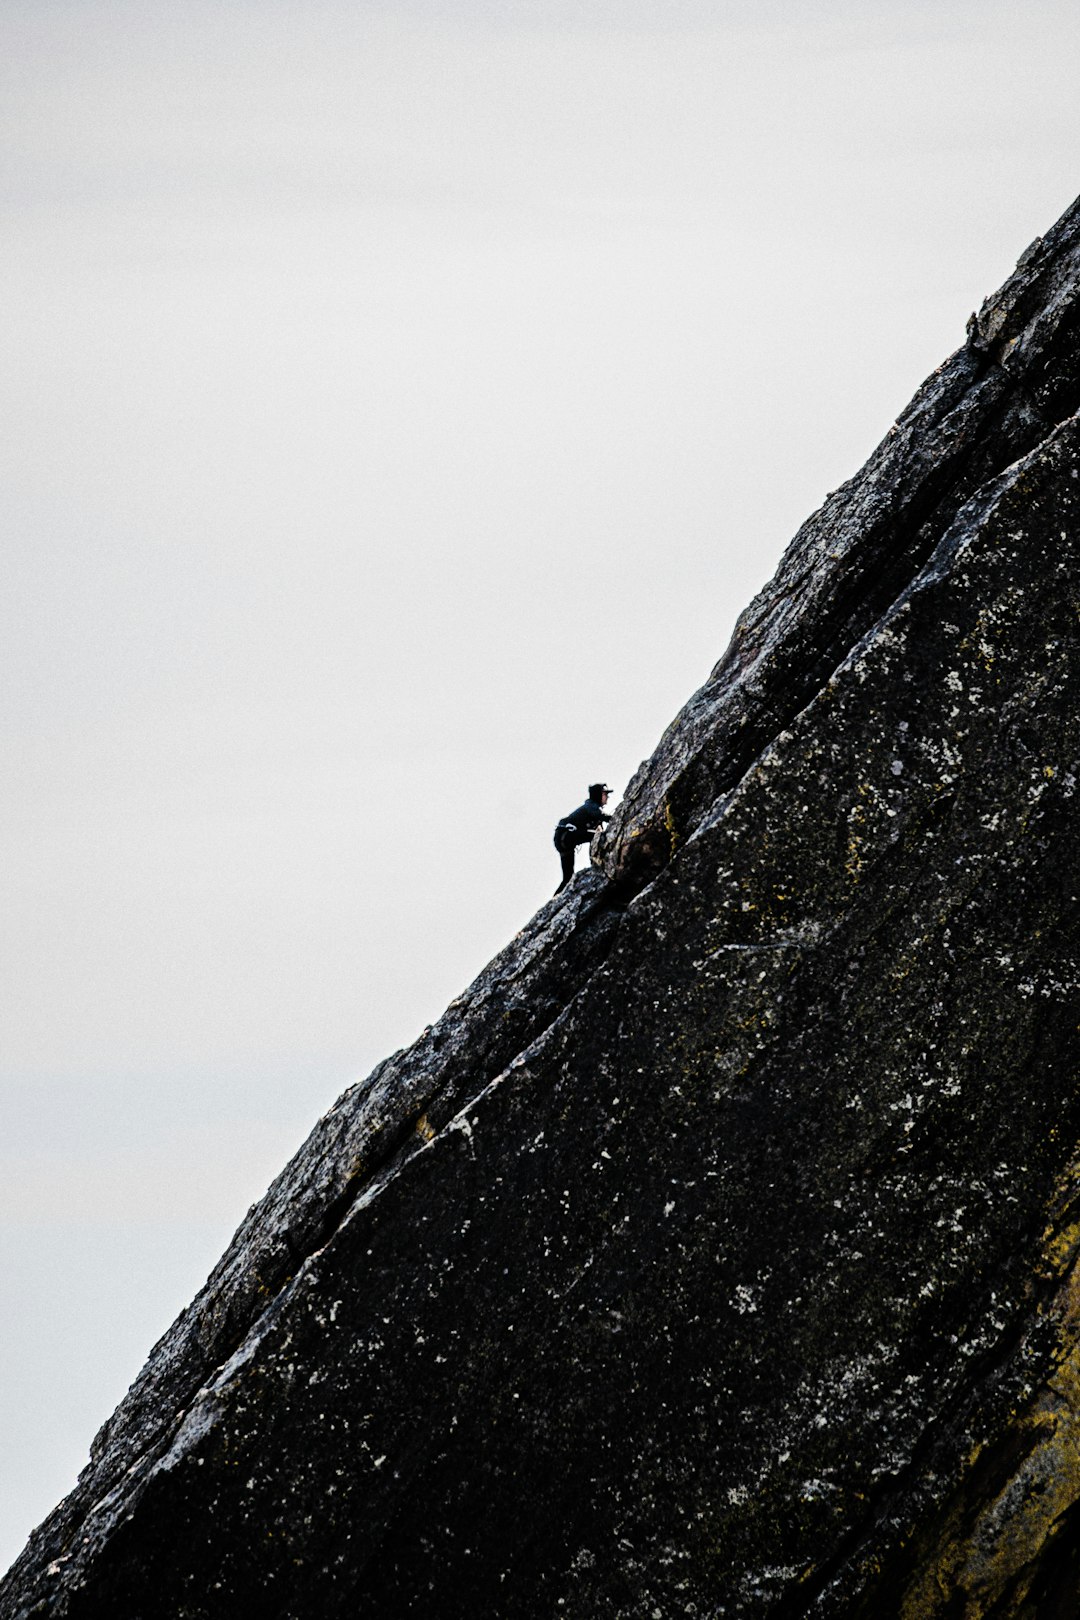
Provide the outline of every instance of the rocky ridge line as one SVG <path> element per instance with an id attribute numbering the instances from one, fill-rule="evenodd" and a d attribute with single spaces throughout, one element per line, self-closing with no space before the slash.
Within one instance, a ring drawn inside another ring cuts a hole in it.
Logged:
<path id="1" fill-rule="evenodd" d="M 793 538 L 773 579 L 741 615 L 730 645 L 702 688 L 691 697 L 632 781 L 597 853 L 612 880 L 640 888 L 642 873 L 659 869 L 720 795 L 729 790 L 790 718 L 817 692 L 845 655 L 885 612 L 924 563 L 966 500 L 980 487 L 1037 445 L 1055 425 L 1080 407 L 1080 200 L 1022 254 L 1014 273 L 968 322 L 968 340 L 925 383 L 860 471 L 827 499 Z"/>

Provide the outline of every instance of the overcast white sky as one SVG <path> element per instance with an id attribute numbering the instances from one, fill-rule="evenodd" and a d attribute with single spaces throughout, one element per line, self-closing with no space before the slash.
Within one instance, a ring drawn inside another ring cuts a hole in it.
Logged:
<path id="1" fill-rule="evenodd" d="M 341 1088 L 431 1022 L 555 887 L 551 827 L 597 775 L 620 787 L 724 648 L 734 620 L 803 518 L 861 463 L 925 375 L 963 340 L 965 317 L 1080 190 L 1076 92 L 1080 14 L 1072 0 L 1003 4 L 739 0 L 352 0 L 6 0 L 1 5 L 4 590 L 0 604 L 4 997 L 0 1101 L 0 1566 L 73 1480 L 93 1434 L 269 1180 Z"/>

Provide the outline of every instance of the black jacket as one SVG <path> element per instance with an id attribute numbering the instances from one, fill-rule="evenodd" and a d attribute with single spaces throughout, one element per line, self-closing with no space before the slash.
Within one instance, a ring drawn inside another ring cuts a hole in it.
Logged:
<path id="1" fill-rule="evenodd" d="M 590 836 L 602 823 L 613 819 L 595 800 L 587 799 L 584 803 L 560 821 L 559 826 L 564 827 L 572 825 L 582 837 Z"/>

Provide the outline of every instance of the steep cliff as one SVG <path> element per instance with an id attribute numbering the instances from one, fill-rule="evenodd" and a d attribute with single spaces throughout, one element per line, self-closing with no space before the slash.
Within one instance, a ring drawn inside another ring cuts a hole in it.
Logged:
<path id="1" fill-rule="evenodd" d="M 1030 250 L 863 468 L 797 534 L 774 580 L 744 614 L 728 652 L 640 769 L 590 871 L 549 904 L 422 1039 L 344 1095 L 246 1220 L 203 1291 L 166 1337 L 101 1435 L 76 1489 L 37 1532 L 0 1591 L 0 1616 L 608 1616 L 1055 1617 L 1080 1606 L 1080 466 L 1080 202 Z"/>

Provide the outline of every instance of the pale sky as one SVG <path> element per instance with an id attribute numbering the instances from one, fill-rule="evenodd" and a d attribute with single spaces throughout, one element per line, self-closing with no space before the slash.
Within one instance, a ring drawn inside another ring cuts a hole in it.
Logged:
<path id="1" fill-rule="evenodd" d="M 5 587 L 0 602 L 4 1001 L 0 1053 L 0 1565 L 73 1481 L 90 1443 L 159 1335 L 204 1279 L 241 1217 L 339 1091 L 432 1020 L 548 896 L 559 878 L 550 830 L 597 776 L 620 788 L 724 648 L 734 620 L 804 518 L 863 461 L 927 373 L 963 340 L 965 318 L 1080 191 L 1076 92 L 1080 15 L 1072 0 L 1011 5 L 815 0 L 456 0 L 456 4 L 262 0 L 37 0 L 0 4 Z"/>

